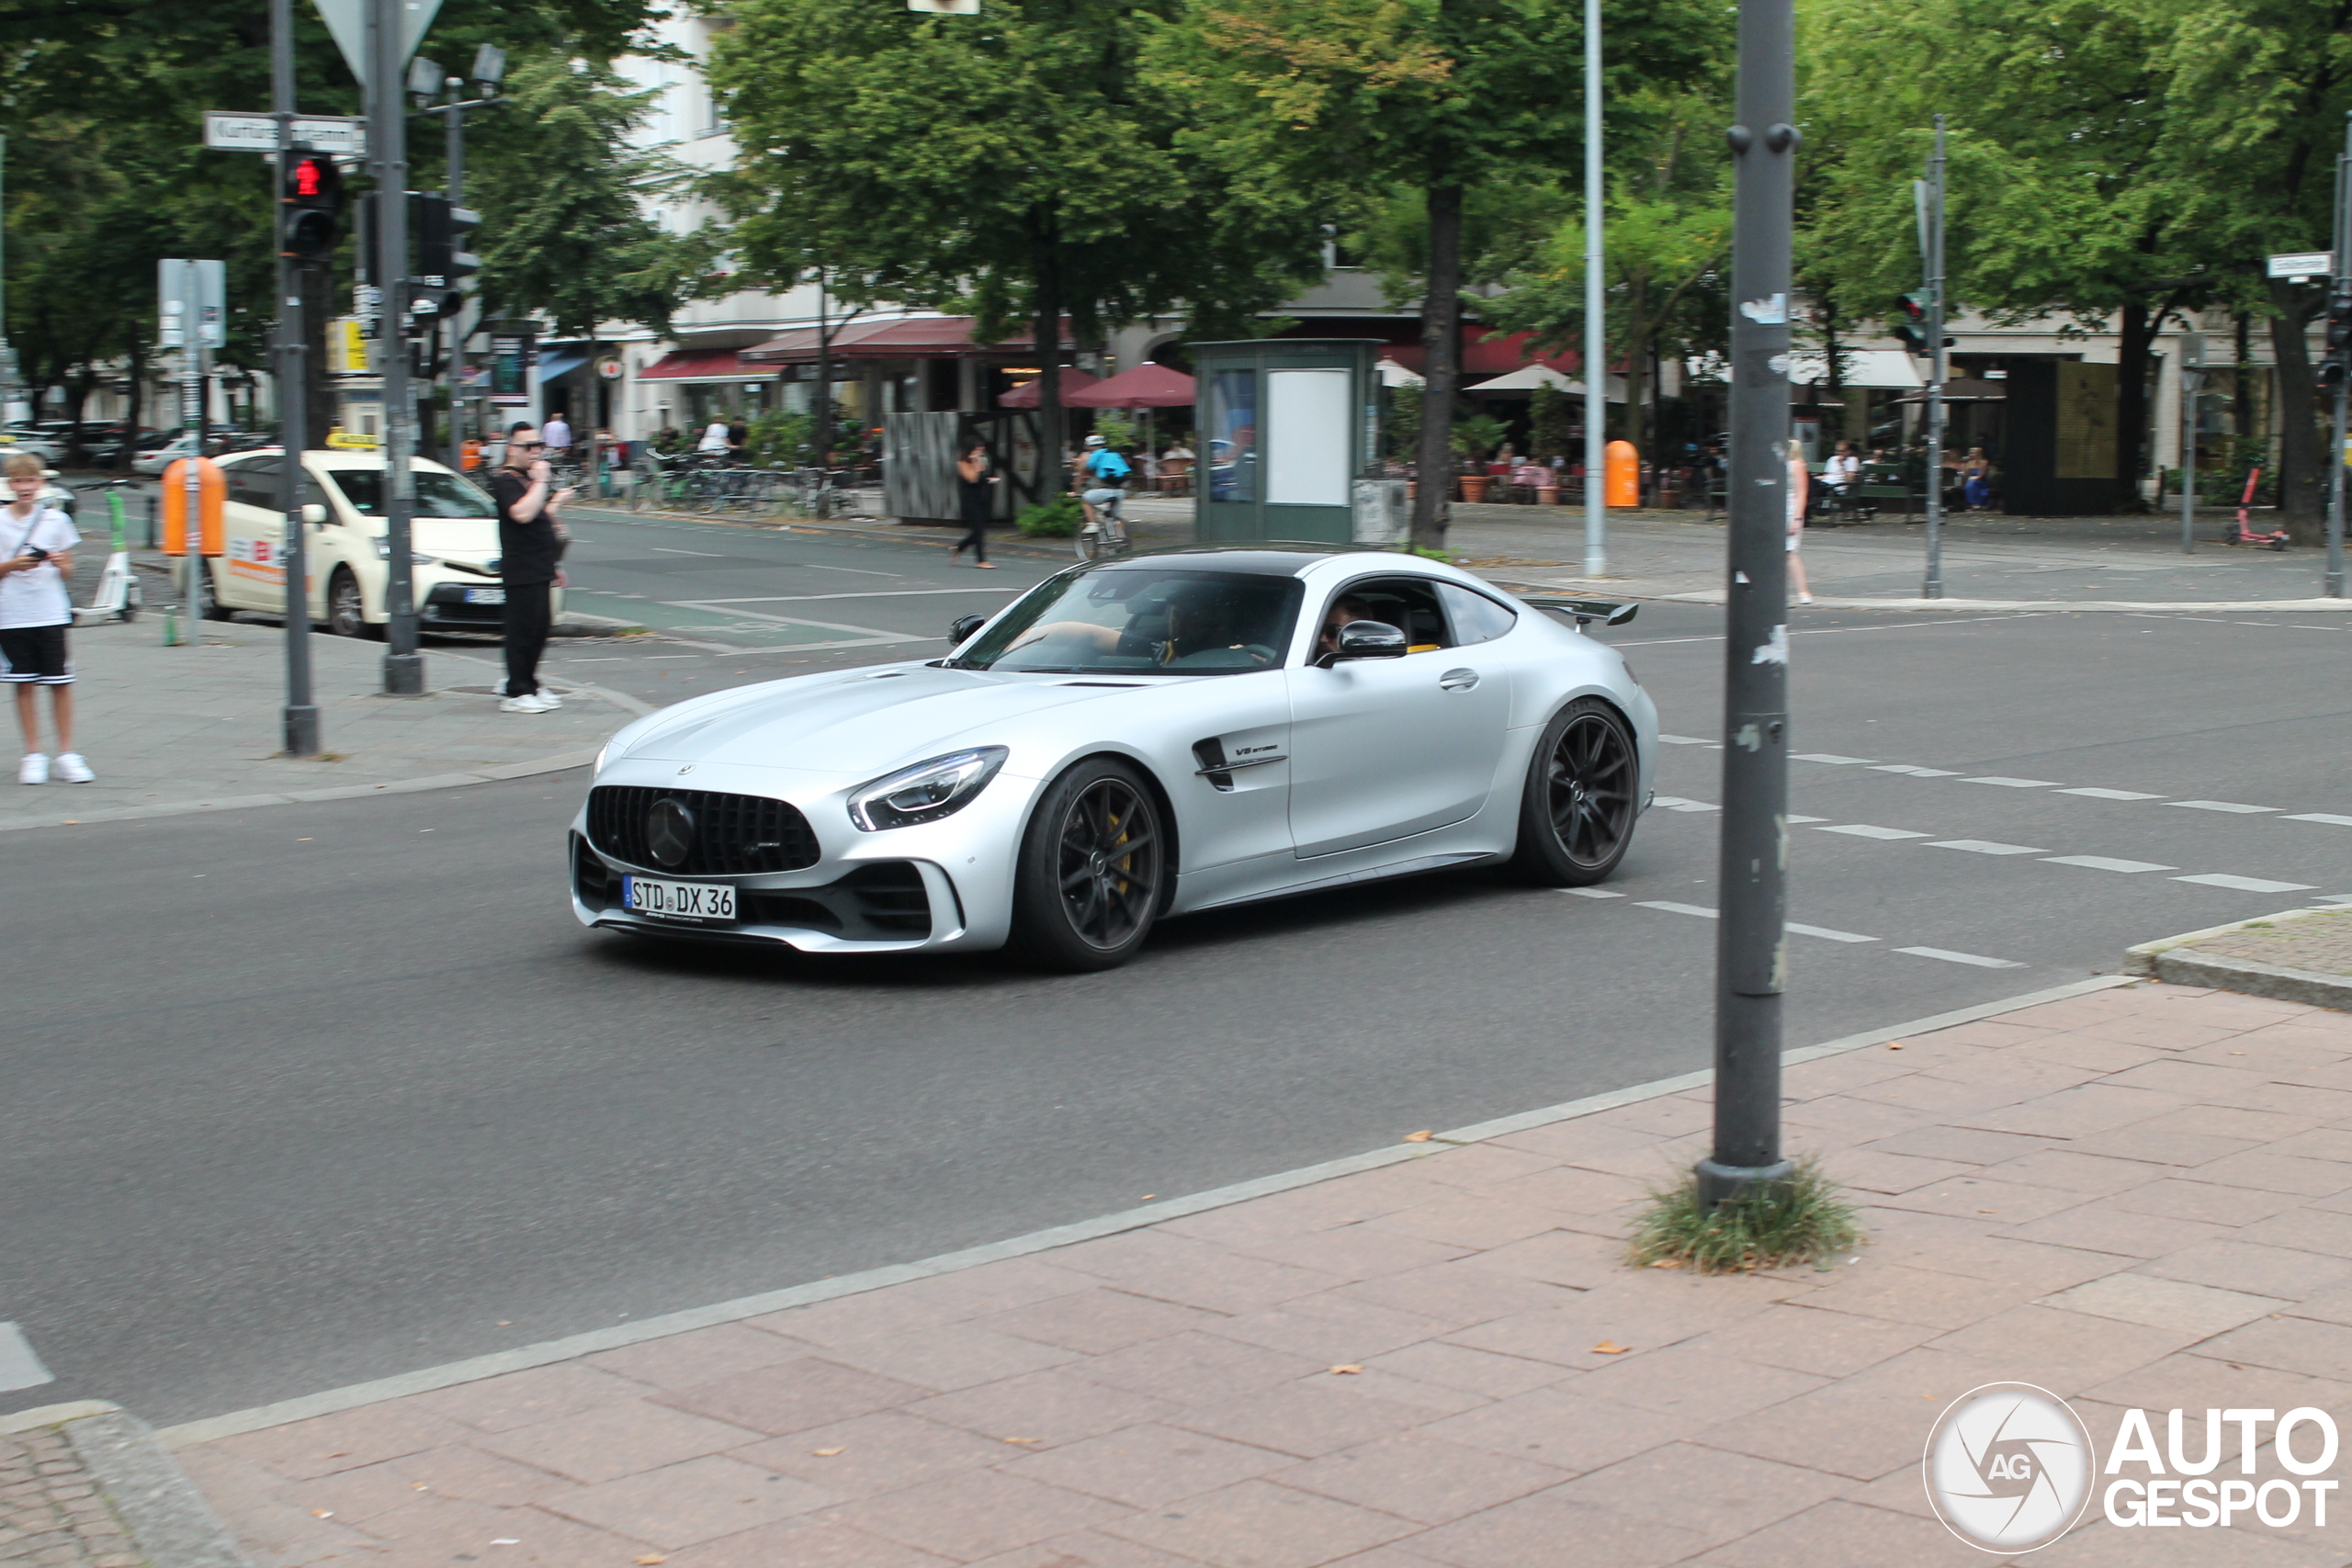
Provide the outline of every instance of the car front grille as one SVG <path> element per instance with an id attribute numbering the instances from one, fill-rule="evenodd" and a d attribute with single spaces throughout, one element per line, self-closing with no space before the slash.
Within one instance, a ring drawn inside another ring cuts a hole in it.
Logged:
<path id="1" fill-rule="evenodd" d="M 588 811 L 589 840 L 599 852 L 623 863 L 678 875 L 738 875 L 799 870 L 817 863 L 821 854 L 816 836 L 802 814 L 791 804 L 768 798 L 712 792 L 599 785 L 591 791 Z M 650 855 L 646 818 L 650 807 L 662 800 L 675 800 L 690 813 L 695 823 L 691 846 L 684 862 L 673 867 L 662 867 Z"/>
<path id="2" fill-rule="evenodd" d="M 742 919 L 749 923 L 820 930 L 854 941 L 908 941 L 930 936 L 933 927 L 931 903 L 920 869 L 910 862 L 867 863 L 833 883 L 819 887 L 781 890 L 745 889 L 738 897 Z"/>

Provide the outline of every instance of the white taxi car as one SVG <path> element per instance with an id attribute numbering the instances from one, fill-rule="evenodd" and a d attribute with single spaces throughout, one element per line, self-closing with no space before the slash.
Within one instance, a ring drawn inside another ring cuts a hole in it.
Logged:
<path id="1" fill-rule="evenodd" d="M 389 544 L 382 503 L 386 471 L 379 453 L 314 449 L 304 456 L 309 486 L 304 510 L 310 614 L 328 630 L 344 637 L 383 638 L 388 619 Z M 502 626 L 504 599 L 496 515 L 490 494 L 471 480 L 431 459 L 413 458 L 415 489 L 411 534 L 413 592 L 422 630 L 497 632 Z M 224 457 L 226 555 L 210 561 L 209 615 L 220 619 L 239 609 L 282 614 L 285 606 L 285 515 L 281 508 L 285 455 L 282 448 L 265 448 Z M 561 612 L 561 590 L 553 592 L 553 613 Z"/>

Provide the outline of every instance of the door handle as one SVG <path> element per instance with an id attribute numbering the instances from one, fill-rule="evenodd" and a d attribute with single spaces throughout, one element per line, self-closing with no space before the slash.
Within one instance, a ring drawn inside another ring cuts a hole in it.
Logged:
<path id="1" fill-rule="evenodd" d="M 1439 683 L 1442 690 L 1469 690 L 1479 682 L 1480 677 L 1477 671 L 1467 668 L 1456 668 L 1446 671 L 1441 676 Z"/>

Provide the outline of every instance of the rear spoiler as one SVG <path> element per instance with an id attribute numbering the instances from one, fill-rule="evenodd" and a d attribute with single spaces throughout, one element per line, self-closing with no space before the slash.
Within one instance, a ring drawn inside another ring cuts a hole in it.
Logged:
<path id="1" fill-rule="evenodd" d="M 1634 618 L 1639 607 L 1637 603 L 1540 595 L 1522 595 L 1522 602 L 1537 608 L 1573 615 L 1579 628 L 1595 621 L 1612 626 L 1624 625 Z"/>

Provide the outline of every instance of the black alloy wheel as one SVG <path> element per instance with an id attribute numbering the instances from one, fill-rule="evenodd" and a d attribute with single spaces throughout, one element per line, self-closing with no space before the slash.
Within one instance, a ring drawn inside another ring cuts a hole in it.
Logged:
<path id="1" fill-rule="evenodd" d="M 1533 755 L 1521 805 L 1519 841 L 1509 868 L 1520 879 L 1545 886 L 1583 886 L 1603 881 L 1617 868 L 1630 843 L 1637 813 L 1638 760 L 1631 729 L 1614 706 L 1589 696 L 1568 704 L 1546 728 Z"/>
<path id="2" fill-rule="evenodd" d="M 339 637 L 357 638 L 381 638 L 382 629 L 369 625 L 365 616 L 364 596 L 355 576 L 347 567 L 337 567 L 330 580 L 327 594 L 326 629 Z"/>
<path id="3" fill-rule="evenodd" d="M 1166 885 L 1167 840 L 1158 798 L 1131 764 L 1100 757 L 1077 764 L 1046 789 L 1024 838 L 1014 897 L 1014 944 L 1034 961 L 1049 967 L 1073 971 L 1106 969 L 1125 962 L 1145 941 L 1156 919 Z"/>

